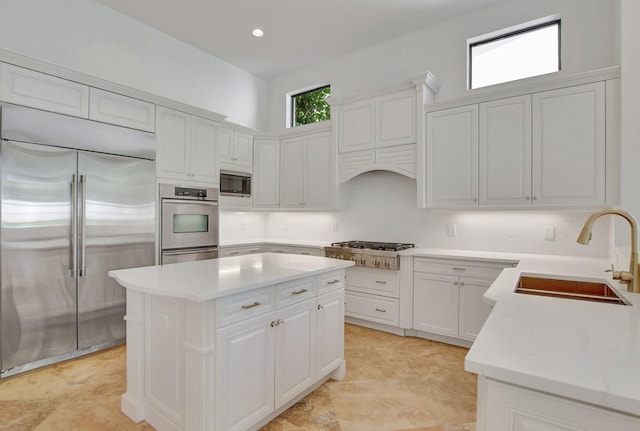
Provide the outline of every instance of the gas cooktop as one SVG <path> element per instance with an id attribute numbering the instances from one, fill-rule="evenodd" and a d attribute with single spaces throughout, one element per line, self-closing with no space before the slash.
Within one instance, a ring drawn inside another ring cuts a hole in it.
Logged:
<path id="1" fill-rule="evenodd" d="M 415 247 L 415 244 L 401 243 L 378 242 L 364 241 L 346 241 L 344 242 L 340 242 L 332 243 L 332 247 L 350 248 L 357 249 L 379 250 L 392 251 L 400 251 L 406 249 Z"/>
<path id="2" fill-rule="evenodd" d="M 346 260 L 351 260 L 355 262 L 356 266 L 362 266 L 376 268 L 380 269 L 395 270 L 399 269 L 400 264 L 399 251 L 414 247 L 414 244 L 364 241 L 346 241 L 332 243 L 331 247 L 325 247 L 325 256 L 328 257 Z"/>

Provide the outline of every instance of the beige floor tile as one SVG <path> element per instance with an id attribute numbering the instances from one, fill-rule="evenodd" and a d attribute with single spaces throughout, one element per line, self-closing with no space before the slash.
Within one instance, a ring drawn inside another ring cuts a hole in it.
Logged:
<path id="1" fill-rule="evenodd" d="M 345 325 L 345 356 L 347 363 L 347 377 L 342 381 L 329 381 L 268 424 L 260 431 L 475 431 L 475 376 L 462 370 L 467 349 L 411 337 L 402 337 L 351 325 Z M 149 431 L 154 429 L 145 422 L 136 424 L 120 412 L 120 395 L 126 391 L 126 347 L 121 346 L 59 364 L 0 380 L 0 431 Z"/>

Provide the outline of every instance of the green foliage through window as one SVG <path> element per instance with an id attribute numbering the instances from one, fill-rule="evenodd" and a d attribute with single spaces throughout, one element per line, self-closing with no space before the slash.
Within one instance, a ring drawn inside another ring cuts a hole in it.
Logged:
<path id="1" fill-rule="evenodd" d="M 325 121 L 330 119 L 330 106 L 326 100 L 330 95 L 330 86 L 323 87 L 297 94 L 291 97 L 292 109 L 292 125 L 297 126 L 317 122 Z"/>

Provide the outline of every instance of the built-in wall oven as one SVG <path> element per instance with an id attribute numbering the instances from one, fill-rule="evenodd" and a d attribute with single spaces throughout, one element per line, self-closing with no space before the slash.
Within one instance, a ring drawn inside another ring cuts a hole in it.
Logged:
<path id="1" fill-rule="evenodd" d="M 160 263 L 165 264 L 206 259 L 217 258 L 219 238 L 218 225 L 218 189 L 203 187 L 191 187 L 167 184 L 160 184 Z"/>

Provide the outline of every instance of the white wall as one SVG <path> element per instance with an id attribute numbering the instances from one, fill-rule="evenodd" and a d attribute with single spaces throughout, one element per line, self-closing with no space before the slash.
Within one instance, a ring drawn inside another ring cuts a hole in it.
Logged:
<path id="1" fill-rule="evenodd" d="M 167 35 L 90 0 L 0 0 L 0 47 L 15 52 L 107 80 L 225 115 L 229 121 L 253 128 L 264 129 L 267 123 L 262 113 L 266 111 L 267 82 L 237 67 L 218 59 Z"/>
<path id="2" fill-rule="evenodd" d="M 431 70 L 442 86 L 435 100 L 441 100 L 460 97 L 466 93 L 466 41 L 470 38 L 543 17 L 558 14 L 562 19 L 562 74 L 570 74 L 607 67 L 619 64 L 619 51 L 617 41 L 617 0 L 508 0 L 494 5 L 349 54 L 342 57 L 276 78 L 269 82 L 270 126 L 272 131 L 279 131 L 285 127 L 285 94 L 290 91 L 316 84 L 330 82 L 333 96 L 339 97 L 406 80 L 409 76 Z"/>
<path id="3" fill-rule="evenodd" d="M 640 121 L 640 80 L 640 58 L 638 44 L 640 40 L 640 2 L 636 0 L 621 0 L 621 66 L 622 70 L 621 93 L 621 207 L 629 212 L 637 218 L 640 218 Z M 630 248 L 630 239 L 628 223 L 623 220 L 616 221 L 616 243 L 621 267 L 626 266 Z"/>

